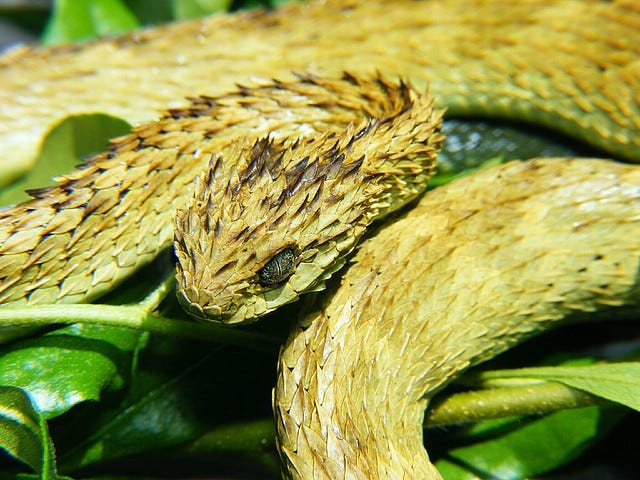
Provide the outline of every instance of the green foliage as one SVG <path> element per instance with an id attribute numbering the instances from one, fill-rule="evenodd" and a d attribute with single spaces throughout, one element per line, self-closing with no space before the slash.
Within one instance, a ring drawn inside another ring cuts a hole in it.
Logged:
<path id="1" fill-rule="evenodd" d="M 20 388 L 8 386 L 0 386 L 0 446 L 9 454 L 27 465 L 44 480 L 56 479 L 53 446 L 49 437 L 45 420 L 26 392 Z"/>
<path id="2" fill-rule="evenodd" d="M 235 422 L 241 427 L 249 420 L 249 429 L 243 436 L 252 439 L 260 438 L 264 425 L 253 426 L 252 418 L 268 416 L 270 380 L 273 376 L 272 367 L 275 363 L 275 352 L 268 354 L 251 353 L 242 349 L 220 348 L 201 343 L 191 344 L 167 338 L 155 337 L 141 355 L 136 370 L 124 395 L 103 402 L 100 408 L 85 409 L 78 415 L 83 421 L 74 423 L 77 427 L 66 434 L 61 443 L 66 448 L 59 455 L 61 467 L 73 471 L 101 462 L 186 444 L 229 423 Z M 217 435 L 217 442 L 209 442 L 207 454 L 212 455 L 238 450 L 236 443 L 244 434 L 234 430 L 224 436 Z M 221 365 L 230 365 L 229 369 L 220 369 Z M 245 382 L 237 382 L 239 376 Z M 242 453 L 251 451 L 242 448 Z"/>
<path id="3" fill-rule="evenodd" d="M 174 13 L 177 19 L 184 19 L 202 16 L 212 12 L 225 11 L 231 6 L 232 0 L 190 0 L 186 1 L 174 2 Z"/>
<path id="4" fill-rule="evenodd" d="M 452 449 L 436 464 L 446 480 L 463 480 L 475 478 L 493 478 L 501 480 L 513 480 L 537 476 L 564 465 L 578 456 L 599 436 L 606 434 L 621 415 L 619 410 L 612 411 L 596 407 L 589 407 L 582 409 L 560 411 L 542 418 L 525 421 L 519 418 L 486 421 L 466 431 L 467 438 L 476 442 L 460 447 Z"/>
<path id="5" fill-rule="evenodd" d="M 289 309 L 248 332 L 245 349 L 169 336 L 161 337 L 133 329 L 80 324 L 50 330 L 0 347 L 0 446 L 9 457 L 0 466 L 1 478 L 56 478 L 53 443 L 57 451 L 57 470 L 71 476 L 88 470 L 99 474 L 104 461 L 126 472 L 125 462 L 133 455 L 149 459 L 184 465 L 181 477 L 188 476 L 191 463 L 220 461 L 233 456 L 238 464 L 250 464 L 259 469 L 258 478 L 279 478 L 270 405 L 277 347 L 263 346 L 261 333 L 284 339 L 292 313 Z M 548 414 L 486 421 L 454 431 L 437 464 L 447 480 L 467 479 L 490 474 L 503 480 L 541 475 L 569 462 L 609 431 L 626 409 L 596 406 Z M 211 0 L 140 0 L 64 1 L 58 1 L 45 38 L 49 41 L 72 41 L 126 31 L 139 25 L 190 17 L 236 7 L 238 2 Z M 21 190 L 49 184 L 51 177 L 69 170 L 85 156 L 104 149 L 106 139 L 126 132 L 128 126 L 121 120 L 101 115 L 85 115 L 66 119 L 44 139 L 37 166 L 29 176 L 0 193 L 0 204 L 21 200 Z M 560 382 L 638 410 L 640 363 L 569 365 L 485 372 L 479 375 L 481 387 L 543 380 Z M 166 261 L 163 257 L 103 301 L 113 304 L 139 304 L 157 289 L 158 279 L 168 276 Z M 159 308 L 163 316 L 188 321 L 169 296 Z M 277 5 L 283 1 L 243 3 Z M 150 479 L 162 470 L 149 470 Z"/>
<path id="6" fill-rule="evenodd" d="M 122 34 L 144 25 L 154 24 L 176 20 L 183 20 L 229 10 L 232 6 L 237 8 L 274 7 L 292 0 L 248 0 L 236 2 L 232 0 L 57 0 L 53 2 L 54 7 L 41 40 L 46 44 L 75 42 L 97 37 Z"/>
<path id="7" fill-rule="evenodd" d="M 0 206 L 19 202 L 29 198 L 25 190 L 42 187 L 44 185 L 50 185 L 53 177 L 72 170 L 86 157 L 92 154 L 104 151 L 107 145 L 108 139 L 127 133 L 130 128 L 129 124 L 123 120 L 103 114 L 81 115 L 68 117 L 61 121 L 46 137 L 41 146 L 33 168 L 24 176 L 11 184 L 11 186 L 0 190 Z"/>
<path id="8" fill-rule="evenodd" d="M 140 26 L 139 22 L 123 2 L 116 0 L 57 0 L 54 4 L 54 10 L 43 36 L 43 42 L 49 44 L 78 41 L 100 36 L 121 34 L 134 29 Z"/>
<path id="9" fill-rule="evenodd" d="M 465 445 L 451 449 L 436 464 L 446 480 L 462 480 L 488 477 L 504 480 L 513 480 L 538 476 L 569 463 L 609 432 L 625 414 L 624 408 L 608 406 L 590 407 L 559 411 L 544 416 L 512 417 L 482 421 L 465 428 L 461 435 L 465 438 Z M 639 411 L 640 387 L 638 377 L 640 362 L 594 363 L 594 358 L 579 358 L 564 362 L 557 366 L 483 371 L 460 380 L 466 385 L 473 385 L 486 389 L 486 396 L 491 402 L 493 388 L 524 386 L 534 387 L 542 381 L 559 382 L 629 407 Z"/>
<path id="10" fill-rule="evenodd" d="M 35 407 L 44 418 L 53 418 L 62 414 L 78 403 L 89 400 L 98 400 L 102 391 L 106 389 L 119 389 L 129 381 L 133 356 L 144 343 L 141 339 L 146 334 L 133 330 L 108 328 L 91 325 L 82 325 L 78 324 L 58 329 L 40 336 L 15 342 L 4 349 L 0 362 L 0 384 L 10 386 L 20 387 L 30 394 Z"/>
<path id="11" fill-rule="evenodd" d="M 506 371 L 492 371 L 483 373 L 481 377 L 485 382 L 492 383 L 513 379 L 535 379 L 559 382 L 614 402 L 619 403 L 640 412 L 640 362 L 618 362 L 616 363 L 601 363 L 590 365 L 526 368 Z"/>

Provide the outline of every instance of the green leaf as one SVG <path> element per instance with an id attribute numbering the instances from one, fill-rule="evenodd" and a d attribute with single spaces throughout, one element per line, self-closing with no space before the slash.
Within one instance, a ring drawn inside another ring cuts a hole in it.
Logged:
<path id="1" fill-rule="evenodd" d="M 169 22 L 173 20 L 173 4 L 174 0 L 127 0 L 126 3 L 128 7 L 135 15 L 143 25 L 149 25 Z"/>
<path id="2" fill-rule="evenodd" d="M 103 389 L 120 389 L 129 379 L 135 353 L 143 344 L 147 334 L 128 329 L 99 327 L 85 324 L 68 326 L 38 337 L 22 340 L 5 347 L 0 353 L 0 385 L 20 387 L 30 394 L 35 406 L 44 418 L 53 418 L 65 412 L 78 403 L 88 400 L 98 400 Z"/>
<path id="3" fill-rule="evenodd" d="M 182 0 L 173 2 L 174 15 L 176 19 L 182 19 L 195 18 L 209 14 L 228 10 L 233 0 Z"/>
<path id="4" fill-rule="evenodd" d="M 500 379 L 519 378 L 536 379 L 559 382 L 564 384 L 621 404 L 640 412 L 640 362 L 620 362 L 618 363 L 601 363 L 590 365 L 526 368 L 514 370 L 500 370 L 485 372 L 480 376 L 484 379 L 492 381 Z"/>
<path id="5" fill-rule="evenodd" d="M 91 154 L 104 151 L 108 143 L 108 139 L 128 132 L 130 128 L 128 123 L 118 118 L 101 114 L 68 116 L 51 130 L 44 139 L 34 165 L 29 173 L 0 192 L 0 206 L 25 200 L 30 197 L 23 191 L 32 188 L 38 188 L 52 184 L 52 178 L 56 176 L 73 170 L 81 161 L 85 157 Z"/>
<path id="6" fill-rule="evenodd" d="M 42 38 L 43 43 L 49 44 L 78 41 L 98 36 L 114 35 L 125 33 L 139 27 L 139 23 L 135 17 L 122 1 L 116 0 L 57 0 L 54 4 L 53 14 L 50 19 Z"/>
<path id="7" fill-rule="evenodd" d="M 0 386 L 0 447 L 13 457 L 29 466 L 38 474 L 39 478 L 44 480 L 56 478 L 53 446 L 48 433 L 46 422 L 31 402 L 29 395 L 19 388 L 4 386 Z"/>
<path id="8" fill-rule="evenodd" d="M 201 451 L 204 443 L 212 448 L 207 455 L 220 454 L 238 450 L 239 445 L 258 445 L 263 443 L 265 424 L 253 422 L 256 418 L 263 419 L 270 416 L 271 393 L 275 353 L 268 355 L 235 348 L 212 348 L 208 344 L 152 336 L 149 346 L 141 352 L 138 366 L 126 396 L 113 404 L 87 405 L 82 416 L 73 422 L 73 428 L 66 432 L 65 438 L 58 441 L 59 461 L 60 468 L 65 471 L 72 471 L 97 463 L 137 454 L 142 454 L 192 442 L 207 432 L 215 431 L 227 425 L 248 423 L 245 429 L 223 429 L 224 435 L 217 434 L 213 443 L 209 435 L 192 448 Z"/>
<path id="9" fill-rule="evenodd" d="M 513 480 L 539 475 L 564 465 L 577 457 L 599 436 L 605 434 L 622 415 L 618 409 L 603 409 L 596 406 L 580 409 L 568 410 L 555 413 L 540 419 L 524 422 L 520 419 L 505 421 L 491 421 L 481 422 L 473 428 L 480 440 L 476 443 L 449 451 L 446 457 L 435 463 L 446 480 L 465 480 L 475 478 L 491 478 L 503 480 Z M 472 429 L 471 438 L 475 435 Z"/>

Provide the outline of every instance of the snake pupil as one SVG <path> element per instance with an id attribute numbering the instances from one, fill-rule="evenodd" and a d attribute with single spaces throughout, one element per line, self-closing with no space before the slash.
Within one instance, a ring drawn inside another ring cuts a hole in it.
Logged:
<path id="1" fill-rule="evenodd" d="M 295 265 L 295 254 L 292 248 L 288 247 L 279 252 L 268 261 L 263 268 L 258 271 L 259 280 L 261 285 L 266 286 L 276 284 L 286 279 L 293 273 Z"/>

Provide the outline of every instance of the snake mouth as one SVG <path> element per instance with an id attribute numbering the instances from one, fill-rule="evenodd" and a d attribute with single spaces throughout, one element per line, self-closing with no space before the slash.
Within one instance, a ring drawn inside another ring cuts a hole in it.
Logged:
<path id="1" fill-rule="evenodd" d="M 192 316 L 199 320 L 227 324 L 239 323 L 241 320 L 233 319 L 238 317 L 239 307 L 230 299 L 226 302 L 222 302 L 214 304 L 208 304 L 202 301 L 203 300 L 197 289 L 192 288 L 190 289 L 180 289 L 177 294 L 180 303 L 185 310 Z"/>

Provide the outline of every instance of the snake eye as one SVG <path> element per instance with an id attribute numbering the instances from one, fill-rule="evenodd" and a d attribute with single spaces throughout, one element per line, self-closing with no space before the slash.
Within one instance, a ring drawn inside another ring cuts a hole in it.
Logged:
<path id="1" fill-rule="evenodd" d="M 287 247 L 276 254 L 265 264 L 263 268 L 258 271 L 259 283 L 264 286 L 274 285 L 286 279 L 292 274 L 295 269 L 295 261 L 296 257 L 292 248 Z"/>

